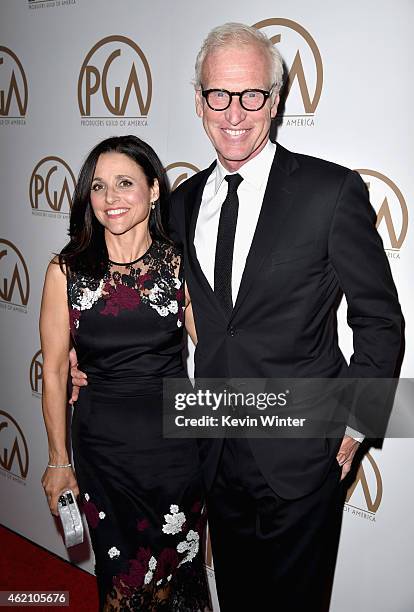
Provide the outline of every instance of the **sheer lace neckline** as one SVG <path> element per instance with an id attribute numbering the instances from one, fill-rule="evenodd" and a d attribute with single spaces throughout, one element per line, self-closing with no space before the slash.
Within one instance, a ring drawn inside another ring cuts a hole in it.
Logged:
<path id="1" fill-rule="evenodd" d="M 108 260 L 110 265 L 121 266 L 131 266 L 140 261 L 151 252 L 152 249 L 155 242 L 154 240 L 153 240 L 147 250 L 138 258 L 130 262 L 116 262 L 113 260 L 109 258 Z"/>

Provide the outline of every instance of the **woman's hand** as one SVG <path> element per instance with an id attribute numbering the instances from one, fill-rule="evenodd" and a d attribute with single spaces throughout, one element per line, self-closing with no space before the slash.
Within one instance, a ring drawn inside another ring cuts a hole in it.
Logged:
<path id="1" fill-rule="evenodd" d="M 58 516 L 57 504 L 59 496 L 68 489 L 72 490 L 75 497 L 79 496 L 79 490 L 75 475 L 71 467 L 65 468 L 51 468 L 47 467 L 43 475 L 41 481 L 48 501 L 49 507 L 53 515 Z"/>

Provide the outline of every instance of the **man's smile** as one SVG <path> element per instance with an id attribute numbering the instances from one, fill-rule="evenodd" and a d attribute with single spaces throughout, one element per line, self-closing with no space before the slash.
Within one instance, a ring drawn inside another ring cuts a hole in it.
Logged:
<path id="1" fill-rule="evenodd" d="M 223 131 L 227 134 L 233 137 L 235 137 L 243 135 L 249 131 L 250 130 L 244 129 L 234 130 L 227 128 L 222 128 Z"/>

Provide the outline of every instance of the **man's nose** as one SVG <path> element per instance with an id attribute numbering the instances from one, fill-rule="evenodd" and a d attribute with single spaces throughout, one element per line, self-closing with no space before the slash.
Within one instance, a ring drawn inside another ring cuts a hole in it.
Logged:
<path id="1" fill-rule="evenodd" d="M 240 100 L 238 96 L 233 96 L 231 100 L 231 104 L 225 111 L 226 115 L 225 115 L 228 122 L 233 125 L 236 125 L 245 119 L 246 115 L 246 111 L 241 107 Z"/>

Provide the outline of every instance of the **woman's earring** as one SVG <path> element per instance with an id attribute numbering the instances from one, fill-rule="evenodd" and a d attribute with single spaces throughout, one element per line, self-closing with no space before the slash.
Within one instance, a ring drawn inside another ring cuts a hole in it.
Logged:
<path id="1" fill-rule="evenodd" d="M 154 210 L 155 208 L 155 202 L 151 202 L 151 209 Z"/>

